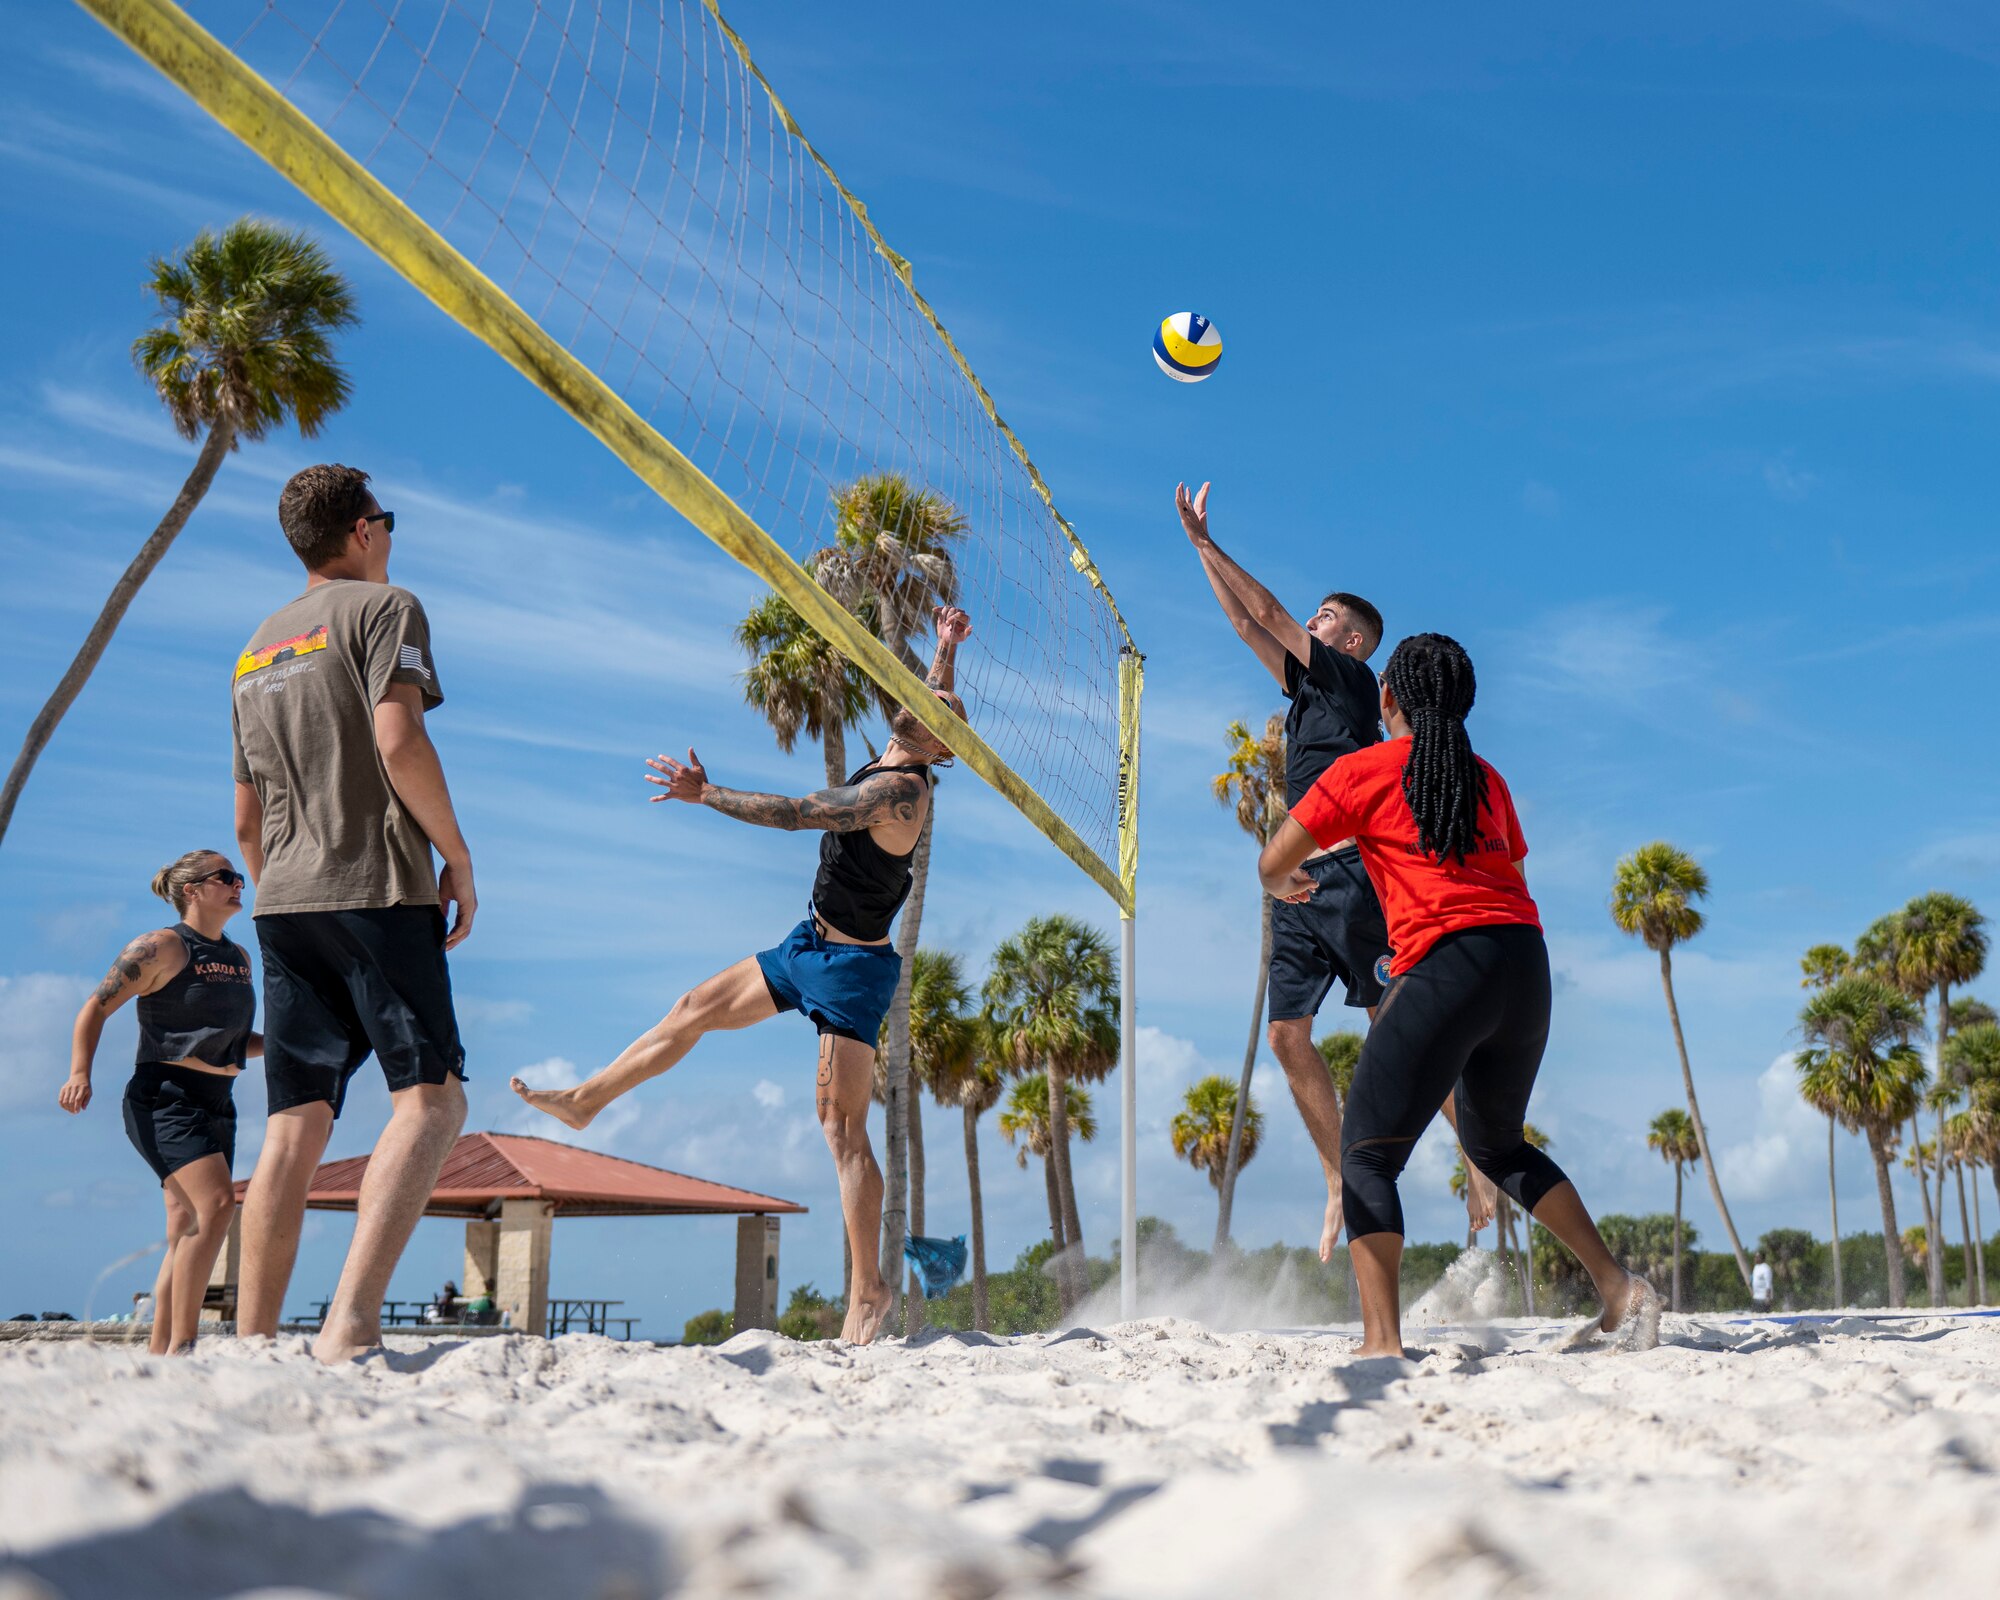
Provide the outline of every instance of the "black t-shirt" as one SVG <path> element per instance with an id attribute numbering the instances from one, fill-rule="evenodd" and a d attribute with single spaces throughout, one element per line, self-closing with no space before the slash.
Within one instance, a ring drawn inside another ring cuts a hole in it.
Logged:
<path id="1" fill-rule="evenodd" d="M 1366 663 L 1335 650 L 1309 634 L 1310 665 L 1302 665 L 1287 652 L 1285 686 L 1291 705 L 1286 717 L 1288 807 L 1297 805 L 1326 769 L 1340 757 L 1380 742 L 1378 679 Z"/>

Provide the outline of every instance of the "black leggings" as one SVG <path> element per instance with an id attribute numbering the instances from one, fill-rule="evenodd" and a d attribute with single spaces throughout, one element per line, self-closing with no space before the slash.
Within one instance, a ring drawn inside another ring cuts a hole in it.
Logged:
<path id="1" fill-rule="evenodd" d="M 1459 1142 L 1468 1161 L 1528 1211 L 1566 1178 L 1558 1165 L 1524 1139 L 1524 1118 L 1550 1028 L 1551 988 L 1546 946 L 1538 928 L 1512 925 L 1462 930 L 1443 937 L 1408 973 L 1392 981 L 1368 1034 L 1348 1098 L 1343 1127 L 1342 1169 L 1345 1221 L 1350 1240 L 1373 1233 L 1405 1231 L 1396 1182 L 1418 1140 L 1455 1084 Z"/>

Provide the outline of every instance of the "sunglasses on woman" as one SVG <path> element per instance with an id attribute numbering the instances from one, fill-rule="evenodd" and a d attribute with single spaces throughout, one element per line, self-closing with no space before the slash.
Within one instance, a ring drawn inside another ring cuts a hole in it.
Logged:
<path id="1" fill-rule="evenodd" d="M 223 868 L 190 880 L 189 888 L 212 880 L 218 881 L 231 888 L 239 887 L 247 883 L 244 875 L 230 868 Z"/>

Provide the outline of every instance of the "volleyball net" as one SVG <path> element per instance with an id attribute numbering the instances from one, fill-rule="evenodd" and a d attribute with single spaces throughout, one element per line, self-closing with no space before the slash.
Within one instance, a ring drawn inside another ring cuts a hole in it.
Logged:
<path id="1" fill-rule="evenodd" d="M 193 0 L 191 14 L 166 0 L 78 1 L 453 317 L 555 399 L 714 542 L 750 569 L 894 703 L 906 705 L 1131 915 L 1133 905 L 1140 655 L 1095 563 L 899 256 L 802 132 L 713 0 Z M 958 669 L 970 728 L 921 687 L 932 600 L 960 604 L 974 615 L 977 644 Z"/>

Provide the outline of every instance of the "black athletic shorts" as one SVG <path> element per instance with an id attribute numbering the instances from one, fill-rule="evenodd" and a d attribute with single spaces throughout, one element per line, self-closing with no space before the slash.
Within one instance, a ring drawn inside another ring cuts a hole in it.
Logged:
<path id="1" fill-rule="evenodd" d="M 438 907 L 400 905 L 386 908 L 272 914 L 256 918 L 264 974 L 264 1057 L 270 1113 L 323 1101 L 339 1116 L 349 1078 L 373 1051 L 391 1091 L 466 1077 L 444 948 L 445 921 Z"/>
<path id="2" fill-rule="evenodd" d="M 1368 1008 L 1377 1005 L 1388 980 L 1389 945 L 1382 910 L 1357 848 L 1348 847 L 1308 860 L 1303 866 L 1319 886 L 1313 897 L 1302 903 L 1279 901 L 1273 904 L 1273 949 L 1268 992 L 1269 1019 L 1274 1022 L 1316 1016 L 1336 980 L 1345 985 L 1347 1007 Z"/>
<path id="3" fill-rule="evenodd" d="M 163 1184 L 172 1173 L 209 1155 L 220 1155 L 233 1167 L 236 1127 L 232 1077 L 167 1063 L 140 1063 L 124 1092 L 123 1113 L 127 1136 Z"/>

